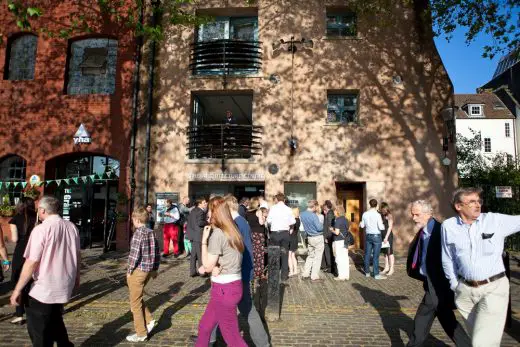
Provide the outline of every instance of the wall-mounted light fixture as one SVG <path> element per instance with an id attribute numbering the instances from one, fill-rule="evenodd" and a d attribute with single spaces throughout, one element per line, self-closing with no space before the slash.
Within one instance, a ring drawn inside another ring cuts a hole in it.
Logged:
<path id="1" fill-rule="evenodd" d="M 400 75 L 396 75 L 394 76 L 393 76 L 392 80 L 394 85 L 401 85 L 403 82 L 403 80 L 401 76 Z"/>

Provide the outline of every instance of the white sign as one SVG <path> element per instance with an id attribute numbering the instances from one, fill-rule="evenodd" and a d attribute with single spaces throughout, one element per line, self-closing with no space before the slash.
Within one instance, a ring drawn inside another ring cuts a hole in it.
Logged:
<path id="1" fill-rule="evenodd" d="M 495 187 L 496 191 L 496 198 L 512 198 L 512 187 L 510 186 L 497 186 Z"/>
<path id="2" fill-rule="evenodd" d="M 90 144 L 91 142 L 91 137 L 87 130 L 85 128 L 84 124 L 81 124 L 74 136 L 73 138 L 75 146 L 77 144 Z"/>
<path id="3" fill-rule="evenodd" d="M 265 175 L 262 173 L 188 173 L 188 180 L 213 181 L 261 181 L 265 180 Z"/>
<path id="4" fill-rule="evenodd" d="M 29 182 L 31 186 L 38 185 L 41 183 L 41 180 L 39 176 L 37 175 L 33 175 L 29 178 Z"/>

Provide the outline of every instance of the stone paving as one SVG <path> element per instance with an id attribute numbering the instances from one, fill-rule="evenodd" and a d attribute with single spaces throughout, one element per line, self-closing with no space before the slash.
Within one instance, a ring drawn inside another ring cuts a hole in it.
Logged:
<path id="1" fill-rule="evenodd" d="M 325 282 L 313 283 L 295 277 L 290 279 L 284 288 L 281 321 L 265 323 L 274 346 L 404 346 L 408 341 L 408 333 L 412 327 L 415 310 L 423 295 L 422 284 L 405 276 L 403 259 L 399 259 L 396 273 L 387 280 L 379 281 L 364 276 L 351 262 L 351 279 L 347 282 L 336 282 L 330 274 L 324 274 Z M 133 331 L 132 318 L 129 310 L 128 295 L 125 280 L 126 253 L 113 253 L 103 257 L 98 250 L 86 250 L 83 255 L 82 285 L 79 292 L 66 307 L 65 322 L 72 341 L 78 346 L 131 346 L 125 340 L 125 336 Z M 161 346 L 191 346 L 190 335 L 197 333 L 197 325 L 208 300 L 209 279 L 189 278 L 188 273 L 188 260 L 171 258 L 161 264 L 159 277 L 146 287 L 146 300 L 155 318 L 159 318 L 159 324 L 148 342 L 134 345 Z M 0 288 L 0 346 L 30 346 L 26 326 L 14 326 L 9 323 L 14 308 L 8 306 L 10 283 L 1 283 Z M 511 286 L 513 317 L 513 326 L 504 333 L 502 346 L 518 346 L 520 342 L 520 263 L 517 256 L 512 261 L 512 277 Z M 433 346 L 453 345 L 436 320 L 426 345 Z M 245 323 L 241 321 L 246 341 L 252 346 Z M 265 300 L 260 289 L 257 297 L 260 306 Z"/>

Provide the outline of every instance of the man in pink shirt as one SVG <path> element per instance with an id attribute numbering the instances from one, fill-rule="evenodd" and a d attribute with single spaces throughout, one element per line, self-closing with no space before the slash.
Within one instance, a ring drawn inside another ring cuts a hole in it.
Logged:
<path id="1" fill-rule="evenodd" d="M 63 321 L 63 305 L 70 300 L 73 290 L 79 286 L 80 276 L 79 271 L 80 251 L 78 230 L 74 224 L 64 220 L 58 215 L 59 207 L 59 200 L 52 196 L 44 196 L 38 203 L 38 216 L 42 223 L 34 228 L 28 241 L 24 256 L 26 259 L 18 282 L 10 299 L 12 305 L 19 305 L 22 290 L 29 281 L 33 280 L 29 294 L 29 300 L 26 307 L 27 327 L 33 346 L 43 347 L 52 346 L 55 340 L 59 346 L 73 346 L 68 337 L 67 331 Z"/>

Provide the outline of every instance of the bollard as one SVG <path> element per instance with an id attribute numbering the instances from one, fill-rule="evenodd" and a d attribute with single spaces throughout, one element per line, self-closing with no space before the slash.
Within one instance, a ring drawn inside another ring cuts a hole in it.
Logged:
<path id="1" fill-rule="evenodd" d="M 280 300 L 281 296 L 280 293 L 281 289 L 280 282 L 280 246 L 273 246 L 269 245 L 268 248 L 268 271 L 267 294 L 267 304 L 265 312 L 265 317 L 267 321 L 275 321 L 280 319 Z"/>

